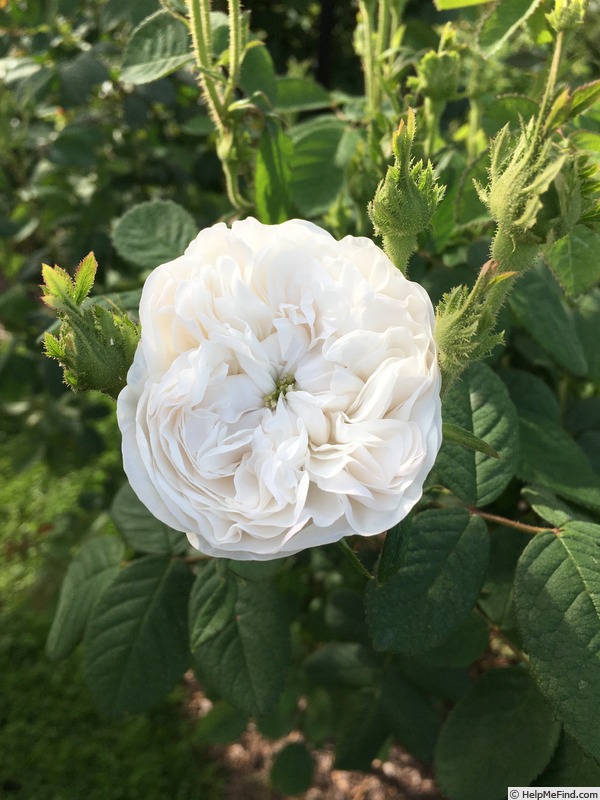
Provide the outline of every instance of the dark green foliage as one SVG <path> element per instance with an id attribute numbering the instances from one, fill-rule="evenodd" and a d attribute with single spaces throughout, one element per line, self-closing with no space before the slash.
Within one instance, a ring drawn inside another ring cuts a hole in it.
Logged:
<path id="1" fill-rule="evenodd" d="M 314 767 L 313 760 L 305 745 L 299 742 L 295 742 L 287 745 L 277 753 L 270 774 L 270 781 L 273 787 L 284 794 L 293 795 L 303 792 L 309 789 L 312 783 Z"/>
<path id="2" fill-rule="evenodd" d="M 185 535 L 168 527 L 155 518 L 150 513 L 137 497 L 128 483 L 124 483 L 115 496 L 110 509 L 111 516 L 117 528 L 129 546 L 139 553 L 168 554 L 185 552 L 188 546 Z"/>
<path id="3" fill-rule="evenodd" d="M 269 713 L 277 702 L 286 677 L 290 655 L 288 619 L 277 593 L 270 583 L 247 581 L 228 572 L 220 578 L 214 561 L 200 571 L 191 596 L 189 614 L 191 629 L 191 642 L 198 674 L 234 705 L 251 714 L 260 716 Z"/>
<path id="4" fill-rule="evenodd" d="M 124 713 L 143 711 L 154 704 L 173 688 L 191 662 L 187 633 L 187 598 L 193 577 L 183 562 L 160 556 L 144 556 L 124 568 L 102 594 L 93 609 L 84 640 L 85 668 L 86 678 L 101 711 L 107 716 L 117 716 Z"/>
<path id="5" fill-rule="evenodd" d="M 549 762 L 558 741 L 560 726 L 553 718 L 552 710 L 545 703 L 528 671 L 520 667 L 509 667 L 489 672 L 456 705 L 446 721 L 437 745 L 435 757 L 436 774 L 442 790 L 450 796 L 468 800 L 500 800 L 505 796 L 507 786 L 524 786 L 529 784 Z"/>
<path id="6" fill-rule="evenodd" d="M 515 578 L 515 608 L 524 643 L 530 655 L 533 673 L 541 690 L 564 724 L 567 731 L 573 735 L 586 753 L 600 761 L 600 740 L 597 723 L 599 708 L 596 688 L 600 673 L 597 639 L 600 602 L 600 577 L 597 568 L 600 551 L 600 525 L 574 521 L 565 524 L 558 534 L 549 533 L 537 536 L 521 555 Z"/>
<path id="7" fill-rule="evenodd" d="M 483 582 L 488 563 L 489 541 L 485 525 L 481 519 L 471 516 L 463 509 L 447 509 L 424 512 L 416 517 L 411 532 L 406 554 L 396 574 L 380 587 L 375 580 L 369 582 L 366 592 L 367 621 L 376 649 L 411 654 L 421 653 L 441 643 L 466 619 L 477 598 Z"/>
<path id="8" fill-rule="evenodd" d="M 519 452 L 519 441 L 516 411 L 502 382 L 489 367 L 481 363 L 471 365 L 460 382 L 454 385 L 445 399 L 444 419 L 474 434 L 492 447 L 500 457 L 498 461 L 487 454 L 463 447 L 451 441 L 445 442 L 438 457 L 437 467 L 441 481 L 450 488 L 465 502 L 478 507 L 484 507 L 500 496 L 514 475 L 517 467 Z"/>

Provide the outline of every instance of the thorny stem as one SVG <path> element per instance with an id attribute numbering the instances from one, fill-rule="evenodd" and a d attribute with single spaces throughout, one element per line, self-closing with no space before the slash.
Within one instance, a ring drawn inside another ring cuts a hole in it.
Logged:
<path id="1" fill-rule="evenodd" d="M 179 20 L 189 27 L 189 23 L 187 17 L 180 13 L 169 4 L 168 0 L 160 0 L 160 6 L 168 13 L 174 18 Z"/>
<path id="2" fill-rule="evenodd" d="M 210 74 L 213 68 L 211 46 L 211 33 L 208 0 L 187 0 L 191 23 L 191 32 L 194 56 L 200 73 L 200 83 L 210 116 L 220 134 L 223 130 L 223 105 L 213 78 Z"/>
<path id="3" fill-rule="evenodd" d="M 379 0 L 378 15 L 378 23 L 376 43 L 376 60 L 379 62 L 383 54 L 389 48 L 390 38 L 391 12 L 389 5 L 389 0 Z M 380 82 L 377 80 L 376 86 L 380 87 Z M 378 101 L 378 97 L 374 99 Z"/>
<path id="4" fill-rule="evenodd" d="M 480 110 L 479 98 L 476 94 L 476 89 L 473 88 L 473 95 L 469 99 L 469 114 L 468 118 L 469 124 L 469 133 L 467 141 L 468 159 L 469 165 L 476 159 L 479 154 L 477 145 L 478 141 L 478 133 L 480 125 L 480 119 L 481 115 Z M 476 88 L 480 70 L 480 65 L 477 57 L 473 57 L 469 86 Z"/>
<path id="5" fill-rule="evenodd" d="M 430 97 L 425 97 L 424 104 L 424 114 L 428 130 L 426 140 L 424 143 L 424 154 L 426 159 L 431 159 L 434 153 L 435 147 L 435 142 L 438 135 L 439 127 L 439 122 L 441 115 L 441 110 L 440 103 L 431 99 Z"/>
<path id="6" fill-rule="evenodd" d="M 229 26 L 229 75 L 224 98 L 224 105 L 226 109 L 230 102 L 238 80 L 242 51 L 242 17 L 240 0 L 228 0 Z"/>
<path id="7" fill-rule="evenodd" d="M 486 512 L 473 508 L 468 508 L 470 515 L 478 516 L 485 520 L 496 523 L 503 526 L 512 528 L 529 534 L 550 533 L 558 534 L 559 529 L 555 527 L 549 527 L 535 526 L 513 520 L 494 514 Z"/>
<path id="8" fill-rule="evenodd" d="M 242 21 L 240 0 L 229 0 L 229 25 L 230 43 L 229 47 L 230 71 L 224 92 L 220 92 L 213 74 L 214 70 L 212 51 L 210 16 L 210 0 L 187 0 L 191 24 L 191 31 L 194 55 L 200 75 L 200 83 L 209 114 L 215 125 L 218 139 L 223 142 L 225 135 L 232 136 L 230 121 L 228 117 L 228 107 L 239 77 L 239 72 L 242 55 Z M 241 194 L 238 183 L 238 171 L 236 166 L 228 156 L 221 156 L 221 162 L 225 177 L 227 196 L 236 210 L 247 209 L 252 206 Z"/>
<path id="9" fill-rule="evenodd" d="M 223 160 L 222 165 L 226 181 L 226 189 L 228 197 L 234 208 L 240 210 L 252 208 L 252 204 L 244 198 L 239 188 L 237 173 L 230 162 Z"/>
<path id="10" fill-rule="evenodd" d="M 363 46 L 364 50 L 363 59 L 363 69 L 368 112 L 371 119 L 374 117 L 377 109 L 374 93 L 374 88 L 376 84 L 375 68 L 373 46 L 373 20 L 364 0 L 359 0 L 358 4 L 363 26 Z"/>
<path id="11" fill-rule="evenodd" d="M 537 146 L 538 140 L 542 125 L 545 120 L 549 107 L 554 95 L 562 51 L 563 37 L 563 33 L 561 30 L 557 35 L 551 65 L 549 71 L 544 94 L 540 108 L 540 111 L 536 123 L 534 137 L 534 146 Z"/>

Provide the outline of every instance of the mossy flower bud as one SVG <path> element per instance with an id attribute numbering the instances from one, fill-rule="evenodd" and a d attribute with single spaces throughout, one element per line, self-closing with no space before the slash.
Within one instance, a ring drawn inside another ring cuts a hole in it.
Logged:
<path id="1" fill-rule="evenodd" d="M 95 257 L 90 253 L 79 266 L 73 280 L 64 269 L 43 265 L 43 301 L 57 313 L 61 323 L 57 336 L 47 331 L 44 337 L 46 355 L 57 360 L 63 365 L 65 382 L 75 391 L 97 390 L 115 398 L 126 383 L 127 372 L 132 363 L 139 336 L 138 328 L 128 316 L 117 309 L 111 309 L 95 303 L 84 303 L 93 285 L 97 267 Z"/>
<path id="2" fill-rule="evenodd" d="M 555 0 L 554 8 L 550 13 L 546 14 L 546 18 L 556 33 L 572 31 L 582 24 L 587 6 L 587 0 Z"/>
<path id="3" fill-rule="evenodd" d="M 411 154 L 415 131 L 415 120 L 413 111 L 409 109 L 407 122 L 402 121 L 393 137 L 392 146 L 396 163 L 388 168 L 386 176 L 377 188 L 374 199 L 369 207 L 369 214 L 377 234 L 382 236 L 384 249 L 392 261 L 401 271 L 405 272 L 409 257 L 416 248 L 418 234 L 427 229 L 437 206 L 444 194 L 445 187 L 438 185 L 431 162 L 424 164 L 422 160 L 414 163 Z"/>

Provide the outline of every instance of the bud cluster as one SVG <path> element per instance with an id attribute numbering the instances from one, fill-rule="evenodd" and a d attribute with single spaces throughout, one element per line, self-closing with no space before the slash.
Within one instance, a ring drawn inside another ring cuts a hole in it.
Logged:
<path id="1" fill-rule="evenodd" d="M 97 390 L 115 398 L 126 383 L 126 376 L 133 359 L 139 337 L 138 327 L 126 314 L 86 300 L 94 282 L 97 264 L 92 252 L 82 260 L 73 279 L 64 269 L 43 264 L 42 272 L 44 281 L 42 298 L 46 305 L 57 313 L 61 324 L 57 335 L 47 332 L 44 338 L 45 350 L 47 355 L 58 360 L 64 368 L 64 380 L 74 391 Z"/>

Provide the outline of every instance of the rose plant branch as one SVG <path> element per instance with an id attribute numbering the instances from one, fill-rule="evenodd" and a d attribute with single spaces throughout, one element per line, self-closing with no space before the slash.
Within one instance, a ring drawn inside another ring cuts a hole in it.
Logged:
<path id="1" fill-rule="evenodd" d="M 554 126 L 550 123 L 554 108 L 564 94 L 559 96 L 553 104 L 563 44 L 563 30 L 557 28 L 554 49 L 539 113 L 523 125 L 518 137 L 512 136 L 507 124 L 490 144 L 489 182 L 486 188 L 474 182 L 480 198 L 487 207 L 497 227 L 491 249 L 491 260 L 484 265 L 471 292 L 464 286 L 455 287 L 443 297 L 436 310 L 436 334 L 443 374 L 445 393 L 468 365 L 489 355 L 494 346 L 503 341 L 503 334 L 496 331 L 496 320 L 519 275 L 528 269 L 545 248 L 564 236 L 581 220 L 594 213 L 587 201 L 583 202 L 579 184 L 575 181 L 575 197 L 564 197 L 563 206 L 581 210 L 566 223 L 564 219 L 545 219 L 542 213 L 548 201 L 548 193 L 551 187 L 564 195 L 567 190 L 559 179 L 564 172 L 572 169 L 566 147 L 553 142 Z M 579 12 L 577 19 L 579 25 L 582 16 Z"/>
<path id="2" fill-rule="evenodd" d="M 213 59 L 210 14 L 210 0 L 186 0 L 190 19 L 190 26 L 194 53 L 204 100 L 217 130 L 217 154 L 220 159 L 224 173 L 228 197 L 236 210 L 249 209 L 252 204 L 242 196 L 239 185 L 239 154 L 235 143 L 236 127 L 235 117 L 230 112 L 231 101 L 238 81 L 242 57 L 246 46 L 241 8 L 239 0 L 229 0 L 229 72 L 223 89 L 223 80 Z"/>
<path id="3" fill-rule="evenodd" d="M 525 533 L 532 534 L 546 533 L 550 532 L 555 534 L 559 534 L 559 529 L 555 527 L 536 526 L 524 523 L 495 514 L 483 511 L 476 508 L 469 508 L 469 513 L 482 518 L 487 521 L 495 523 L 504 527 L 508 527 Z"/>
<path id="4" fill-rule="evenodd" d="M 193 50 L 197 65 L 200 74 L 199 78 L 204 98 L 210 116 L 218 131 L 222 134 L 225 130 L 223 121 L 225 112 L 224 106 L 217 85 L 215 65 L 213 64 L 209 7 L 207 0 L 187 0 L 189 16 L 191 21 L 190 30 L 192 38 Z"/>
<path id="5" fill-rule="evenodd" d="M 361 60 L 365 95 L 366 117 L 370 147 L 377 151 L 381 151 L 381 147 L 379 125 L 386 125 L 382 112 L 382 102 L 385 97 L 396 110 L 399 106 L 394 77 L 394 65 L 402 35 L 401 20 L 407 0 L 358 0 L 358 16 L 360 36 L 356 40 L 356 50 Z"/>

